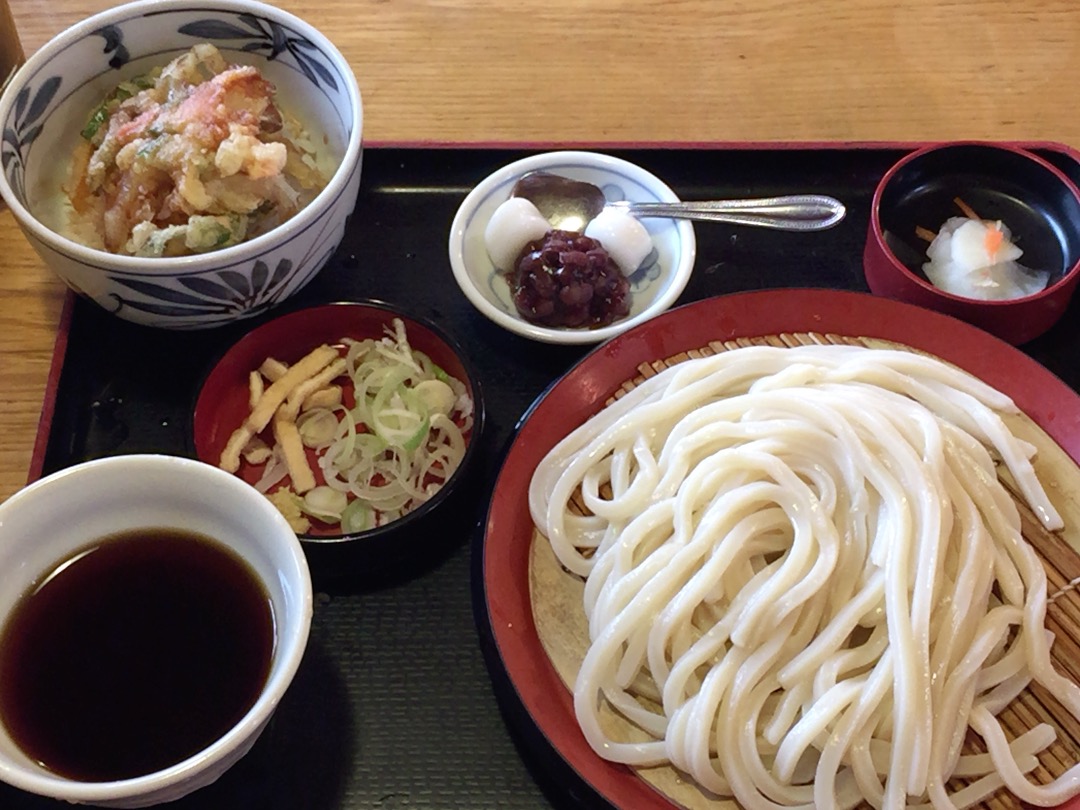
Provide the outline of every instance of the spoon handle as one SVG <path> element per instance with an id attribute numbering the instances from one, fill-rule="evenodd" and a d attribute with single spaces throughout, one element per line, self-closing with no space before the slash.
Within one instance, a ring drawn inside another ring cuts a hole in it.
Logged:
<path id="1" fill-rule="evenodd" d="M 635 203 L 625 202 L 608 203 L 609 207 L 619 208 L 636 217 L 658 217 L 723 222 L 792 231 L 810 231 L 827 229 L 839 223 L 846 214 L 845 206 L 837 199 L 822 195 L 792 195 L 768 198 L 670 203 Z"/>

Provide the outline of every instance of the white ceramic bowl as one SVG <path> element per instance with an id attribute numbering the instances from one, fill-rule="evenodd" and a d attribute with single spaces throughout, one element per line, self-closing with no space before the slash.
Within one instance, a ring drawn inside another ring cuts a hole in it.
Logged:
<path id="1" fill-rule="evenodd" d="M 109 782 L 79 782 L 55 775 L 26 756 L 0 725 L 0 779 L 20 789 L 64 801 L 114 807 L 139 807 L 174 800 L 214 781 L 248 751 L 262 731 L 297 670 L 307 642 L 312 614 L 311 582 L 306 560 L 294 532 L 269 501 L 248 484 L 218 468 L 190 459 L 156 455 L 128 455 L 92 461 L 57 472 L 28 486 L 0 505 L 0 600 L 0 617 L 6 617 L 31 583 L 70 553 L 99 538 L 129 529 L 152 527 L 181 528 L 207 535 L 232 548 L 251 566 L 269 594 L 275 619 L 275 644 L 269 677 L 255 704 L 230 731 L 202 751 L 169 768 L 145 776 Z"/>
<path id="2" fill-rule="evenodd" d="M 288 298 L 313 278 L 337 248 L 358 193 L 361 167 L 362 105 L 360 91 L 348 63 L 327 38 L 292 14 L 253 0 L 140 0 L 102 12 L 75 25 L 40 48 L 14 76 L 0 100 L 0 130 L 3 134 L 0 192 L 27 238 L 44 260 L 72 289 L 126 320 L 166 328 L 204 328 L 259 314 Z M 61 185 L 66 179 L 72 152 L 91 111 L 119 82 L 161 65 L 201 41 L 216 44 L 228 61 L 255 64 L 276 86 L 279 100 L 318 136 L 325 135 L 325 164 L 333 176 L 315 200 L 286 223 L 245 243 L 202 255 L 151 259 L 116 255 L 84 246 L 59 234 Z"/>
<path id="3" fill-rule="evenodd" d="M 449 256 L 455 279 L 472 304 L 493 322 L 522 336 L 549 343 L 570 344 L 597 343 L 621 333 L 665 311 L 676 301 L 691 276 L 697 247 L 691 222 L 657 218 L 641 219 L 652 237 L 656 252 L 630 279 L 633 299 L 630 315 L 607 326 L 595 329 L 546 327 L 527 322 L 516 312 L 505 277 L 494 266 L 485 248 L 484 231 L 493 211 L 508 198 L 515 182 L 527 172 L 541 170 L 594 184 L 602 189 L 608 201 L 677 202 L 679 198 L 663 181 L 637 165 L 610 155 L 581 151 L 564 151 L 539 154 L 509 164 L 485 178 L 465 197 L 453 221 L 449 239 Z"/>

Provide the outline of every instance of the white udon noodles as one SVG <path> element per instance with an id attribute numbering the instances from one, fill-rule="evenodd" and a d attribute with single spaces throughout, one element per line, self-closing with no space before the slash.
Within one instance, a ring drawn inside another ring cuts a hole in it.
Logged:
<path id="1" fill-rule="evenodd" d="M 1080 688 L 1053 669 L 1044 617 L 1047 604 L 1046 571 L 1021 533 L 1019 510 L 995 472 L 995 457 L 1006 466 L 1030 507 L 1049 530 L 1062 524 L 1033 470 L 1034 447 L 1012 435 L 999 414 L 1017 411 L 1010 398 L 968 374 L 932 358 L 906 351 L 830 345 L 792 348 L 747 347 L 677 364 L 640 384 L 559 442 L 536 469 L 528 495 L 532 517 L 565 568 L 586 579 L 584 602 L 591 640 L 573 689 L 576 717 L 592 749 L 608 760 L 639 766 L 672 764 L 713 794 L 732 796 L 746 808 L 850 808 L 864 801 L 875 807 L 966 807 L 1004 786 L 1031 805 L 1055 805 L 1080 792 L 1080 765 L 1043 787 L 1024 778 L 1056 734 L 1046 723 L 1009 742 L 997 715 L 1033 680 L 1043 685 L 1080 718 Z M 600 721 L 604 702 L 644 732 L 642 743 L 610 738 Z M 968 727 L 984 739 L 989 754 L 961 754 Z M 569 505 L 577 492 L 593 515 L 580 516 Z M 955 775 L 971 782 L 950 794 L 945 785 Z"/>

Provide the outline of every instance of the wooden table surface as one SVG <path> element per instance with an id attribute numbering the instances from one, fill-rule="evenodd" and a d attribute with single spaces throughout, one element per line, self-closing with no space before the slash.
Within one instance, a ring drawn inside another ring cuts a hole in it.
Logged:
<path id="1" fill-rule="evenodd" d="M 655 142 L 796 141 L 911 141 L 955 139 L 1052 140 L 1080 147 L 1075 77 L 1080 74 L 1080 5 L 1071 0 L 816 0 L 404 0 L 283 0 L 279 3 L 329 34 L 353 65 L 365 98 L 365 142 L 536 142 L 584 145 Z M 0 210 L 0 292 L 4 303 L 0 336 L 0 501 L 25 483 L 65 291 L 23 239 L 9 210 Z M 114 4 L 105 0 L 9 0 L 26 54 L 79 19 Z"/>

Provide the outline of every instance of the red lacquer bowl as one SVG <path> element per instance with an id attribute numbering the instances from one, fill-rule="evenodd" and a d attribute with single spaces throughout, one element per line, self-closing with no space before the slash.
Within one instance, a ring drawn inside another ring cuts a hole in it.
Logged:
<path id="1" fill-rule="evenodd" d="M 456 342 L 435 325 L 379 301 L 331 303 L 294 311 L 264 323 L 241 338 L 210 369 L 198 394 L 193 412 L 192 433 L 197 457 L 216 465 L 230 436 L 250 412 L 248 374 L 270 356 L 287 363 L 295 362 L 321 343 L 336 344 L 346 337 L 358 339 L 382 337 L 394 318 L 403 320 L 410 346 L 427 354 L 442 369 L 465 384 L 474 404 L 474 423 L 467 437 L 467 448 L 462 462 L 440 491 L 419 507 L 390 523 L 357 533 L 341 533 L 340 528 L 312 523 L 311 531 L 298 535 L 314 566 L 327 557 L 330 567 L 346 564 L 369 565 L 381 559 L 416 553 L 415 543 L 447 535 L 432 524 L 432 515 L 442 512 L 466 480 L 477 453 L 484 420 L 484 407 L 478 378 Z M 242 463 L 238 475 L 251 484 L 258 480 L 262 468 Z"/>
<path id="2" fill-rule="evenodd" d="M 1015 344 L 1023 344 L 1046 332 L 1062 317 L 1080 280 L 1080 190 L 1062 171 L 1034 154 L 1010 145 L 972 142 L 927 146 L 904 157 L 885 174 L 874 193 L 863 267 L 869 287 L 876 294 L 905 301 L 959 318 Z M 954 295 L 933 286 L 922 272 L 928 243 L 916 236 L 916 226 L 935 231 L 950 217 L 960 215 L 954 199 L 959 197 L 976 211 L 980 218 L 1003 221 L 1024 253 L 1019 263 L 1051 272 L 1050 282 L 1044 291 L 1018 299 L 986 301 Z"/>

